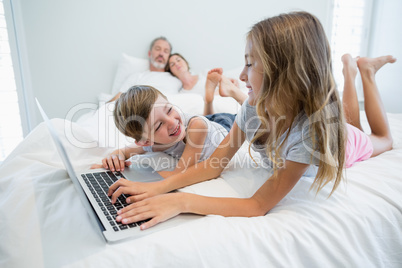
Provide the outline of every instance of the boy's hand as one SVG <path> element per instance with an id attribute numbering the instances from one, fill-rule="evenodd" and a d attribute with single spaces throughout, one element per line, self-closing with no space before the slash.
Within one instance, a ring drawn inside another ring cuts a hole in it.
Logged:
<path id="1" fill-rule="evenodd" d="M 121 194 L 131 195 L 126 199 L 126 203 L 132 203 L 163 193 L 159 182 L 135 182 L 129 181 L 125 179 L 120 179 L 111 185 L 108 192 L 108 196 L 111 196 L 111 201 L 113 205 Z"/>
<path id="2" fill-rule="evenodd" d="M 131 165 L 131 161 L 125 161 L 125 158 L 123 154 L 111 154 L 111 155 L 103 159 L 102 160 L 102 165 L 98 164 L 95 164 L 91 166 L 91 169 L 102 168 L 108 169 L 114 172 L 115 171 L 124 171 L 125 166 L 129 166 Z"/>

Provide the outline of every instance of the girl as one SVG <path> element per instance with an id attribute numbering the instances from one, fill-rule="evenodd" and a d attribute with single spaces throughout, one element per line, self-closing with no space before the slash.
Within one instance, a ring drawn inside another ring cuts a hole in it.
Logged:
<path id="1" fill-rule="evenodd" d="M 247 84 L 249 97 L 242 107 L 230 132 L 211 156 L 200 165 L 191 167 L 184 173 L 169 177 L 151 188 L 146 183 L 134 188 L 120 180 L 110 187 L 109 194 L 114 198 L 122 193 L 130 194 L 129 201 L 136 202 L 118 212 L 117 220 L 125 224 L 150 219 L 141 225 L 141 229 L 145 229 L 180 213 L 187 212 L 205 215 L 212 214 L 227 216 L 243 216 L 247 217 L 264 215 L 274 207 L 294 186 L 303 175 L 316 177 L 312 186 L 319 192 L 328 182 L 333 182 L 331 195 L 341 181 L 347 152 L 361 152 L 351 163 L 363 159 L 360 155 L 367 153 L 359 147 L 359 143 L 350 143 L 354 146 L 350 150 L 346 150 L 347 130 L 342 107 L 332 74 L 330 48 L 321 24 L 315 16 L 305 12 L 296 12 L 282 15 L 264 20 L 254 25 L 247 37 L 245 53 L 245 66 L 239 78 Z M 249 198 L 214 198 L 185 193 L 171 193 L 152 196 L 156 193 L 166 193 L 177 188 L 218 177 L 225 165 L 216 168 L 217 160 L 232 158 L 246 138 L 250 141 L 251 147 L 261 154 L 264 163 L 273 168 L 274 174 Z M 374 145 L 373 156 L 390 149 L 392 140 L 389 131 L 380 127 L 381 131 L 374 131 L 367 143 Z M 372 84 L 373 75 L 382 65 L 366 59 L 367 64 L 357 61 L 361 72 L 368 72 L 362 78 Z M 348 104 L 344 104 L 348 107 L 348 114 L 355 114 L 354 109 Z M 346 94 L 351 93 L 354 87 L 350 86 Z M 387 126 L 386 120 L 381 118 L 382 125 Z M 369 89 L 374 100 L 375 90 Z M 393 61 L 382 60 L 382 64 Z M 345 74 L 349 73 L 345 63 Z M 390 146 L 378 146 L 386 144 Z"/>

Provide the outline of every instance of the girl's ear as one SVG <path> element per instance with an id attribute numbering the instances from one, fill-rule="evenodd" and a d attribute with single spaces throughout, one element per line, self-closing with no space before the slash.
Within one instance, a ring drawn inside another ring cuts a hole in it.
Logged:
<path id="1" fill-rule="evenodd" d="M 141 140 L 139 141 L 135 141 L 135 144 L 138 146 L 149 146 L 153 145 L 153 142 L 152 142 L 148 140 Z"/>

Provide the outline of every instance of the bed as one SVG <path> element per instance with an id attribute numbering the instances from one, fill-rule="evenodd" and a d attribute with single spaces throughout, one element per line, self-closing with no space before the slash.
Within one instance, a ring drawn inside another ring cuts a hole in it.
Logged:
<path id="1" fill-rule="evenodd" d="M 394 141 L 394 149 L 377 157 L 359 163 L 345 171 L 346 180 L 331 197 L 327 198 L 332 186 L 327 186 L 317 196 L 314 191 L 309 191 L 313 178 L 303 177 L 289 194 L 263 217 L 226 217 L 211 215 L 143 237 L 110 244 L 106 243 L 92 225 L 57 154 L 44 123 L 38 126 L 26 137 L 0 166 L 0 228 L 0 267 L 320 267 L 402 267 L 402 114 L 388 114 Z M 98 162 L 115 147 L 130 142 L 117 132 L 109 119 L 110 107 L 106 106 L 74 123 L 61 118 L 52 120 L 65 145 L 76 170 L 86 169 L 92 164 Z M 179 190 L 209 196 L 236 197 L 250 197 L 271 173 L 255 165 L 248 153 L 248 145 L 244 144 L 219 178 L 186 187 Z M 179 96 L 176 102 L 192 96 Z M 362 124 L 367 130 L 367 121 Z"/>

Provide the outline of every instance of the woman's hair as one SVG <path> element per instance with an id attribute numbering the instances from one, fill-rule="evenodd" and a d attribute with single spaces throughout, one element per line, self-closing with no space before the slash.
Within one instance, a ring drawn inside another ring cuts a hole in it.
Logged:
<path id="1" fill-rule="evenodd" d="M 126 92 L 121 94 L 121 95 L 117 100 L 115 104 L 114 115 L 115 126 L 125 135 L 133 138 L 137 141 L 140 141 L 146 125 L 146 121 L 149 116 L 158 96 L 162 96 L 163 98 L 168 99 L 160 91 L 151 86 L 141 85 L 133 86 Z"/>
<path id="2" fill-rule="evenodd" d="M 169 62 L 171 57 L 176 56 L 180 57 L 187 65 L 189 70 L 190 70 L 190 67 L 188 62 L 181 54 L 177 53 L 174 53 L 170 55 L 166 65 L 165 68 L 165 72 L 169 72 L 173 75 L 174 75 L 171 71 Z"/>
<path id="3" fill-rule="evenodd" d="M 261 60 L 263 68 L 263 84 L 259 94 L 256 106 L 258 115 L 262 118 L 261 130 L 270 129 L 267 122 L 286 116 L 286 120 L 278 120 L 265 141 L 267 154 L 274 163 L 274 175 L 278 174 L 276 163 L 279 163 L 280 152 L 288 137 L 290 128 L 284 141 L 280 145 L 278 140 L 281 134 L 285 133 L 288 127 L 292 128 L 295 119 L 298 114 L 303 113 L 307 115 L 309 127 L 309 135 L 312 139 L 314 156 L 320 160 L 316 177 L 312 186 L 318 192 L 328 183 L 334 179 L 334 184 L 331 194 L 335 191 L 341 180 L 345 157 L 346 136 L 342 105 L 337 91 L 332 72 L 331 56 L 330 47 L 322 25 L 316 17 L 306 12 L 293 12 L 295 13 L 284 14 L 264 20 L 254 25 L 248 34 L 247 39 L 252 45 L 252 49 Z M 264 131 L 260 131 L 251 142 L 264 138 Z"/>

